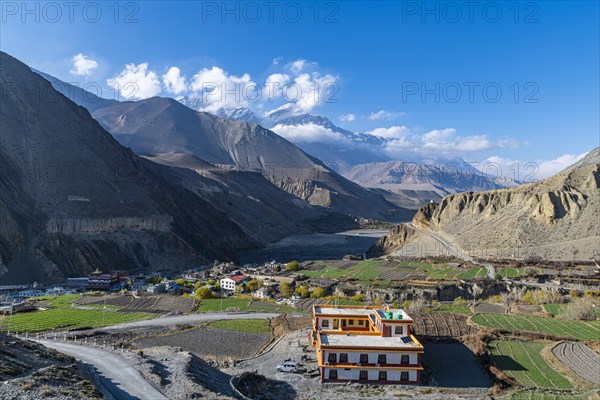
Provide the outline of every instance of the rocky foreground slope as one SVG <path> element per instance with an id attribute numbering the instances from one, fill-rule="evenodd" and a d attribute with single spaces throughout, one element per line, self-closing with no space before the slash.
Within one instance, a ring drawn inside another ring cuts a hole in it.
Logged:
<path id="1" fill-rule="evenodd" d="M 558 260 L 591 260 L 600 258 L 600 149 L 595 149 L 577 164 L 550 178 L 543 180 L 506 189 L 481 192 L 470 192 L 454 194 L 444 197 L 439 204 L 430 203 L 419 210 L 409 226 L 395 227 L 389 235 L 381 239 L 371 251 L 372 254 L 388 254 L 400 251 L 410 245 L 412 249 L 420 248 L 422 254 L 445 253 L 448 246 L 432 246 L 432 235 L 456 249 L 475 257 Z"/>

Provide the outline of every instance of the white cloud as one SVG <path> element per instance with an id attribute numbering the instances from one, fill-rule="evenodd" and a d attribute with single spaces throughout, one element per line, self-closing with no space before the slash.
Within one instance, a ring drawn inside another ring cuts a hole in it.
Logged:
<path id="1" fill-rule="evenodd" d="M 279 56 L 274 58 L 273 57 L 272 64 L 275 65 L 279 65 L 279 64 L 283 59 L 283 57 Z"/>
<path id="2" fill-rule="evenodd" d="M 290 64 L 290 68 L 292 72 L 292 73 L 296 74 L 296 75 L 301 73 L 307 65 L 308 63 L 306 60 L 302 59 L 298 59 Z"/>
<path id="3" fill-rule="evenodd" d="M 347 122 L 351 122 L 355 120 L 356 118 L 355 114 L 349 113 L 350 114 L 341 115 L 337 118 L 341 121 Z"/>
<path id="4" fill-rule="evenodd" d="M 86 56 L 80 53 L 72 57 L 73 64 L 70 73 L 74 75 L 83 76 L 89 77 L 93 72 L 99 65 L 98 61 L 93 60 Z"/>
<path id="5" fill-rule="evenodd" d="M 119 74 L 107 80 L 107 84 L 113 89 L 118 91 L 124 98 L 129 100 L 134 99 L 143 99 L 155 96 L 161 91 L 161 86 L 160 81 L 156 73 L 148 70 L 148 63 L 143 63 L 136 65 L 132 63 L 127 65 Z"/>
<path id="6" fill-rule="evenodd" d="M 438 130 L 433 130 L 421 136 L 421 140 L 423 148 L 432 150 L 451 157 L 463 153 L 468 153 L 472 152 L 490 150 L 499 146 L 490 141 L 486 135 L 460 136 L 456 135 L 456 130 L 453 128 Z"/>
<path id="7" fill-rule="evenodd" d="M 329 74 L 323 75 L 318 72 L 303 73 L 294 78 L 292 82 L 288 83 L 282 97 L 288 102 L 295 113 L 308 113 L 314 108 L 327 102 L 334 100 L 332 97 L 336 91 L 337 77 Z"/>
<path id="8" fill-rule="evenodd" d="M 493 175 L 499 175 L 519 181 L 528 182 L 547 178 L 556 174 L 583 158 L 587 153 L 577 155 L 571 154 L 565 154 L 551 160 L 538 159 L 529 161 L 523 160 L 516 160 L 495 156 L 490 157 L 479 164 L 478 169 Z"/>
<path id="9" fill-rule="evenodd" d="M 202 97 L 205 106 L 204 110 L 210 112 L 214 112 L 222 108 L 232 108 L 247 107 L 250 103 L 255 101 L 261 97 L 257 92 L 257 86 L 248 73 L 246 73 L 241 76 L 230 75 L 220 67 L 213 66 L 211 69 L 205 68 L 201 70 L 193 76 L 191 84 L 191 89 Z"/>
<path id="10" fill-rule="evenodd" d="M 319 125 L 313 124 L 306 124 L 302 125 L 277 125 L 270 129 L 283 137 L 295 143 L 319 143 L 334 144 L 339 147 L 347 148 L 355 146 L 355 143 L 341 134 Z"/>
<path id="11" fill-rule="evenodd" d="M 396 119 L 405 115 L 405 113 L 399 112 L 390 112 L 382 109 L 376 112 L 372 112 L 367 118 L 370 120 L 391 120 Z"/>
<path id="12" fill-rule="evenodd" d="M 404 126 L 394 126 L 387 128 L 377 128 L 366 133 L 383 138 L 391 139 L 395 139 L 406 138 L 410 133 L 409 129 Z"/>
<path id="13" fill-rule="evenodd" d="M 162 77 L 164 86 L 167 91 L 176 95 L 181 93 L 186 90 L 186 82 L 185 77 L 181 76 L 181 70 L 177 67 L 171 67 Z"/>
<path id="14" fill-rule="evenodd" d="M 284 87 L 291 77 L 287 74 L 277 73 L 276 74 L 272 74 L 265 80 L 262 93 L 263 98 L 267 101 L 272 101 L 282 96 L 282 91 Z"/>

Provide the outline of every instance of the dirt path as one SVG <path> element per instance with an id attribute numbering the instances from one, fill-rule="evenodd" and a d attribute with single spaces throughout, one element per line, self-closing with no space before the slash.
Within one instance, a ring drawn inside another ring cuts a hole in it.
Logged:
<path id="1" fill-rule="evenodd" d="M 51 341 L 40 340 L 39 342 L 45 346 L 72 356 L 82 361 L 95 367 L 99 374 L 103 386 L 117 399 L 129 400 L 138 399 L 167 400 L 165 396 L 144 379 L 138 371 L 124 358 L 112 352 L 80 345 L 70 344 Z"/>

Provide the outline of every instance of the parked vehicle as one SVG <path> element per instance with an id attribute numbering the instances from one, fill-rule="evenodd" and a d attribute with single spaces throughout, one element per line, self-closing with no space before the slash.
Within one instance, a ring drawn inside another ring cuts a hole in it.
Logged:
<path id="1" fill-rule="evenodd" d="M 285 362 L 277 366 L 277 371 L 280 372 L 285 372 L 294 373 L 299 371 L 298 366 L 298 364 L 294 361 L 285 361 Z"/>

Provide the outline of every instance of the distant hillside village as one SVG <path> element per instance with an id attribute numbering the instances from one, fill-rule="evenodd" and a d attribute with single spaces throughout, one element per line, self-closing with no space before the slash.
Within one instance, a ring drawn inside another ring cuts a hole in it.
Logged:
<path id="1" fill-rule="evenodd" d="M 453 301 L 457 299 L 481 300 L 496 296 L 516 285 L 529 289 L 568 291 L 573 290 L 582 292 L 595 289 L 600 281 L 600 268 L 595 266 L 528 265 L 497 264 L 495 277 L 491 279 L 485 267 L 450 259 L 438 260 L 404 261 L 388 257 L 377 259 L 364 260 L 355 256 L 345 256 L 342 260 L 314 261 L 281 263 L 274 260 L 263 264 L 238 266 L 233 263 L 216 262 L 177 274 L 165 273 L 148 273 L 132 274 L 125 271 L 95 271 L 87 276 L 69 278 L 62 284 L 44 288 L 37 284 L 27 285 L 0 286 L 0 313 L 9 313 L 27 309 L 26 301 L 42 297 L 86 292 L 127 294 L 135 297 L 167 294 L 193 298 L 197 300 L 243 296 L 308 310 L 312 305 L 340 299 L 358 304 L 376 301 L 390 303 L 407 301 L 419 298 L 430 301 Z"/>

